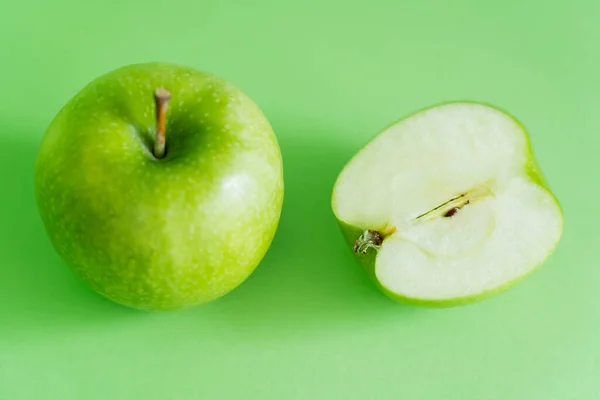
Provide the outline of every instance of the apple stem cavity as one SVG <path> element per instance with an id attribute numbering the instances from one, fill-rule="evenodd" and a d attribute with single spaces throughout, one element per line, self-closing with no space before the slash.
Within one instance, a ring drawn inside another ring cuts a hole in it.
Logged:
<path id="1" fill-rule="evenodd" d="M 171 93 L 166 88 L 157 88 L 154 93 L 156 112 L 156 136 L 153 153 L 156 158 L 160 159 L 165 156 L 166 142 L 166 134 L 165 130 L 166 122 L 166 115 L 168 103 L 171 98 Z"/>

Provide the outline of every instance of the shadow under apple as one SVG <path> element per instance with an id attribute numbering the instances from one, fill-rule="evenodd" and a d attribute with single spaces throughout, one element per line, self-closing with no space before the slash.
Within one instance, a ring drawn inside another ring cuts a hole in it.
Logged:
<path id="1" fill-rule="evenodd" d="M 287 124 L 278 127 L 274 124 L 275 131 L 281 131 L 279 138 L 284 160 L 285 196 L 281 220 L 274 242 L 263 261 L 247 281 L 227 296 L 206 307 L 207 312 L 222 326 L 221 332 L 242 330 L 270 337 L 283 332 L 302 335 L 310 326 L 347 329 L 351 326 L 357 327 L 375 319 L 406 312 L 414 308 L 401 305 L 384 296 L 369 279 L 352 255 L 343 238 L 331 209 L 331 193 L 337 176 L 345 164 L 360 147 L 327 138 L 332 136 L 327 126 L 306 126 Z"/>
<path id="2" fill-rule="evenodd" d="M 47 336 L 53 332 L 75 334 L 92 328 L 96 331 L 118 326 L 120 330 L 140 324 L 168 322 L 174 330 L 195 330 L 204 334 L 233 335 L 232 340 L 253 338 L 257 340 L 304 335 L 309 328 L 313 333 L 325 330 L 358 328 L 381 318 L 402 314 L 412 309 L 393 302 L 378 291 L 354 259 L 343 239 L 331 210 L 330 199 L 332 188 L 338 173 L 358 147 L 328 139 L 328 127 L 283 123 L 275 130 L 284 132 L 278 135 L 284 159 L 285 197 L 281 221 L 274 241 L 263 261 L 245 283 L 225 297 L 211 303 L 183 311 L 167 313 L 150 313 L 129 309 L 111 302 L 96 294 L 75 276 L 54 250 L 46 234 L 35 204 L 33 181 L 33 170 L 38 144 L 0 139 L 0 148 L 9 149 L 0 159 L 0 168 L 3 178 L 3 194 L 0 198 L 0 207 L 4 212 L 0 235 L 3 250 L 0 254 L 0 337 L 16 340 Z"/>

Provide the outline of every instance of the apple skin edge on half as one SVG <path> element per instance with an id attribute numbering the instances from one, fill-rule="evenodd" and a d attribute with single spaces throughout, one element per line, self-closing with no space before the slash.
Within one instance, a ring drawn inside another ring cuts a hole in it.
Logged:
<path id="1" fill-rule="evenodd" d="M 108 72 L 89 83 L 60 110 L 47 129 L 38 152 L 34 177 L 36 203 L 50 241 L 58 253 L 86 283 L 103 296 L 121 305 L 144 310 L 169 310 L 186 308 L 218 299 L 239 286 L 256 268 L 269 248 L 279 223 L 284 191 L 282 158 L 275 134 L 259 107 L 239 89 L 217 76 L 184 66 L 157 62 L 130 65 Z"/>
<path id="2" fill-rule="evenodd" d="M 497 107 L 477 102 L 457 101 L 438 104 L 418 111 L 393 123 L 373 137 L 342 168 L 333 187 L 331 205 L 345 241 L 377 287 L 392 299 L 409 304 L 432 307 L 449 307 L 472 303 L 502 292 L 519 282 L 541 266 L 556 248 L 562 234 L 563 216 L 561 207 L 551 190 L 534 157 L 526 130 L 516 118 Z"/>

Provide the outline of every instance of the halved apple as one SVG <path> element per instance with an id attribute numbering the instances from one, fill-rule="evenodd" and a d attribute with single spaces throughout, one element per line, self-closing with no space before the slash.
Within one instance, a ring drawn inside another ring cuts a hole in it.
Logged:
<path id="1" fill-rule="evenodd" d="M 479 103 L 451 102 L 424 109 L 393 124 L 377 135 L 358 152 L 342 170 L 334 186 L 332 197 L 332 209 L 350 246 L 384 292 L 392 298 L 422 305 L 451 306 L 479 300 L 508 288 L 541 265 L 554 250 L 562 235 L 563 219 L 560 205 L 548 187 L 533 155 L 526 130 L 514 117 L 497 108 Z"/>

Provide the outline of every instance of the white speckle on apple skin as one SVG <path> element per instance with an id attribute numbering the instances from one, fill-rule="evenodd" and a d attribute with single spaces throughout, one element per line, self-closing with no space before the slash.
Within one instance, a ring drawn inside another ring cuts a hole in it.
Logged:
<path id="1" fill-rule="evenodd" d="M 169 64 L 152 63 L 125 67 L 101 77 L 82 90 L 57 116 L 48 129 L 37 160 L 35 177 L 36 197 L 47 232 L 58 253 L 98 292 L 116 302 L 139 309 L 173 309 L 184 308 L 214 300 L 233 290 L 252 273 L 270 246 L 278 224 L 283 198 L 283 176 L 281 156 L 275 135 L 263 114 L 251 100 L 228 83 L 208 74 Z M 153 98 L 148 88 L 164 86 L 182 98 L 173 98 L 178 106 L 169 108 L 167 116 L 167 157 L 156 161 L 147 147 L 155 128 Z M 201 97 L 210 92 L 226 102 L 201 102 Z M 184 84 L 196 89 L 181 90 Z"/>

